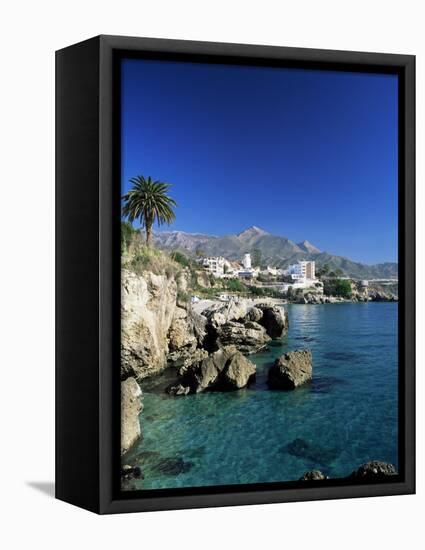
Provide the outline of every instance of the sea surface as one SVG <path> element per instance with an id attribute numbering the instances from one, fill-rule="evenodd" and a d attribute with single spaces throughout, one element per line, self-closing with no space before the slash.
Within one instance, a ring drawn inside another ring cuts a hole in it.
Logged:
<path id="1" fill-rule="evenodd" d="M 398 465 L 397 448 L 397 303 L 345 303 L 320 305 L 286 305 L 290 323 L 289 333 L 280 341 L 273 342 L 267 350 L 249 357 L 257 366 L 257 379 L 249 388 L 233 392 L 212 392 L 181 397 L 168 397 L 163 388 L 171 381 L 169 373 L 155 379 L 147 380 L 142 384 L 144 409 L 141 414 L 143 438 L 126 456 L 124 462 L 141 466 L 145 479 L 132 481 L 129 489 L 149 489 L 256 483 L 297 480 L 308 470 L 319 469 L 332 478 L 344 477 L 369 460 L 383 460 Z M 268 368 L 276 358 L 287 350 L 310 348 L 313 354 L 313 382 L 293 391 L 270 391 L 266 384 Z"/>

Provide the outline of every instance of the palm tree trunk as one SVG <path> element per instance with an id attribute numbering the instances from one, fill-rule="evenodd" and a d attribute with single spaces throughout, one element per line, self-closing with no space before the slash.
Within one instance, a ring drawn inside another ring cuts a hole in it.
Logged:
<path id="1" fill-rule="evenodd" d="M 146 245 L 149 249 L 151 246 L 151 240 L 152 228 L 152 224 L 147 223 L 146 226 Z"/>

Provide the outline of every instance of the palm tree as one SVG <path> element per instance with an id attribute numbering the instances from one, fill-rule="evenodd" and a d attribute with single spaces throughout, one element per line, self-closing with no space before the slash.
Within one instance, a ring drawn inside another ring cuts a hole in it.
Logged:
<path id="1" fill-rule="evenodd" d="M 175 218 L 174 208 L 178 204 L 167 194 L 170 184 L 159 181 L 154 181 L 150 176 L 146 178 L 140 175 L 129 180 L 133 185 L 132 189 L 122 197 L 125 204 L 122 209 L 123 216 L 127 217 L 131 223 L 136 219 L 140 220 L 141 226 L 145 228 L 146 232 L 146 244 L 149 248 L 151 243 L 152 226 L 155 221 L 160 225 L 164 223 L 170 224 Z"/>

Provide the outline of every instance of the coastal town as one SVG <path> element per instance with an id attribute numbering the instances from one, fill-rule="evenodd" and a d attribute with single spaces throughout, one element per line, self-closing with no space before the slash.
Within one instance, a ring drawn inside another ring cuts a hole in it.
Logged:
<path id="1" fill-rule="evenodd" d="M 307 288 L 319 282 L 315 274 L 315 261 L 300 261 L 284 269 L 267 266 L 264 270 L 258 267 L 253 267 L 250 253 L 246 253 L 241 262 L 234 261 L 230 261 L 223 257 L 206 257 L 200 260 L 200 262 L 203 268 L 216 278 L 224 279 L 239 278 L 245 280 L 251 280 L 256 279 L 260 276 L 285 278 L 289 282 L 282 284 L 282 290 L 287 291 L 288 287 L 292 286 L 296 288 Z"/>
<path id="2" fill-rule="evenodd" d="M 316 261 L 308 260 L 301 260 L 284 268 L 270 266 L 262 267 L 253 264 L 251 253 L 245 253 L 240 261 L 230 260 L 222 256 L 206 256 L 198 259 L 198 265 L 212 278 L 212 286 L 226 290 L 217 296 L 221 301 L 227 301 L 240 292 L 240 285 L 260 296 L 267 296 L 276 299 L 295 301 L 299 303 L 332 303 L 345 300 L 356 301 L 381 301 L 397 299 L 397 281 L 390 279 L 379 279 L 369 280 L 352 278 L 347 276 L 339 270 L 333 271 L 326 266 L 316 270 Z M 198 302 L 201 298 L 196 294 L 191 297 L 191 302 Z"/>

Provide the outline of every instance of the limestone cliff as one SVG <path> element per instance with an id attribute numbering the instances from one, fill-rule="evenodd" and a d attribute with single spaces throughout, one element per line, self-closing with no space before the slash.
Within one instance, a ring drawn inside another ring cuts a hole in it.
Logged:
<path id="1" fill-rule="evenodd" d="M 121 383 L 121 455 L 128 451 L 141 435 L 141 431 L 139 415 L 143 407 L 142 402 L 142 391 L 134 378 L 130 377 Z"/>
<path id="2" fill-rule="evenodd" d="M 165 275 L 159 275 L 149 272 L 138 274 L 125 269 L 122 272 L 121 329 L 121 372 L 123 380 L 129 376 L 135 376 L 138 380 L 159 372 L 165 367 L 168 353 L 168 334 L 174 318 L 177 306 L 177 284 L 173 277 L 169 278 Z"/>

